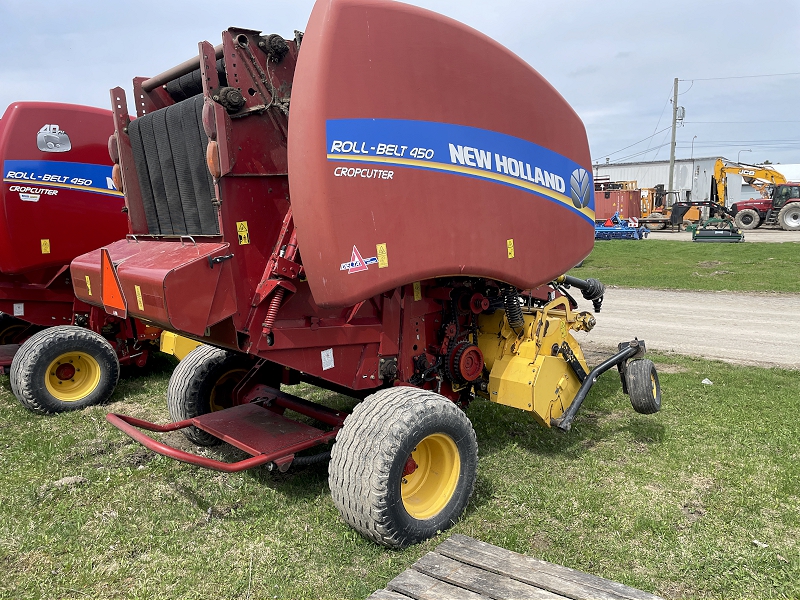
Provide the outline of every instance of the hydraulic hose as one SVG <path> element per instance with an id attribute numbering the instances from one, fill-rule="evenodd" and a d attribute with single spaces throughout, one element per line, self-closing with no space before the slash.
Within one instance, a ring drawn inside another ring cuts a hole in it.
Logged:
<path id="1" fill-rule="evenodd" d="M 580 290 L 584 299 L 593 303 L 594 312 L 600 312 L 602 305 L 605 288 L 604 284 L 598 280 L 591 278 L 584 280 L 567 275 L 563 275 L 557 279 L 557 283 L 563 283 Z"/>

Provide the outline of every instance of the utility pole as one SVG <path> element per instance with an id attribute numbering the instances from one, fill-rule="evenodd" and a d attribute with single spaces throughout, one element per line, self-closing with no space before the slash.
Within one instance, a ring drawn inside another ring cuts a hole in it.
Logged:
<path id="1" fill-rule="evenodd" d="M 674 169 L 675 159 L 676 137 L 676 128 L 678 107 L 677 103 L 678 95 L 678 78 L 674 78 L 674 90 L 673 94 L 671 148 L 670 153 L 669 179 L 668 186 L 668 192 L 665 205 L 670 205 L 670 201 L 674 202 L 674 198 L 672 192 L 674 192 Z"/>

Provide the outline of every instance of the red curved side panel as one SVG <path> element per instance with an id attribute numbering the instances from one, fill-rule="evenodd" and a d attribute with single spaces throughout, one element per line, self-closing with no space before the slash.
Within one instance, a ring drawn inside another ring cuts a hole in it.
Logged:
<path id="1" fill-rule="evenodd" d="M 3 180 L 0 192 L 0 274 L 13 274 L 66 265 L 76 256 L 125 236 L 128 230 L 126 217 L 121 211 L 125 200 L 111 182 L 112 165 L 108 151 L 108 139 L 114 130 L 111 111 L 91 107 L 56 103 L 21 102 L 10 104 L 0 123 L 0 163 L 3 169 Z"/>
<path id="2" fill-rule="evenodd" d="M 570 106 L 535 70 L 507 49 L 465 25 L 423 9 L 385 0 L 330 0 L 316 3 L 301 47 L 294 79 L 289 127 L 289 184 L 300 250 L 315 301 L 322 306 L 344 306 L 411 282 L 446 274 L 484 276 L 525 287 L 535 287 L 567 271 L 592 251 L 594 206 L 590 156 L 584 126 Z"/>

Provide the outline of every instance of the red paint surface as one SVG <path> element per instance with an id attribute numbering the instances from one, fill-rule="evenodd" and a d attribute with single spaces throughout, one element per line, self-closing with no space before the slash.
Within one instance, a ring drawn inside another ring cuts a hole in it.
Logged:
<path id="1" fill-rule="evenodd" d="M 0 214 L 0 271 L 3 275 L 25 273 L 66 265 L 76 256 L 126 235 L 128 229 L 126 216 L 120 212 L 125 202 L 123 198 L 71 189 L 59 189 L 57 195 L 41 195 L 39 202 L 22 202 L 18 193 L 8 191 L 14 184 L 2 182 L 2 210 Z M 62 103 L 11 103 L 0 122 L 0 164 L 6 160 L 30 160 L 111 165 L 107 143 L 114 129 L 111 111 Z M 59 153 L 42 152 L 37 146 L 37 132 L 46 124 L 58 124 L 69 136 L 72 146 L 70 151 Z M 41 248 L 41 239 L 50 239 L 51 253 L 43 254 Z M 37 182 L 33 187 L 46 188 L 47 183 Z"/>
<path id="2" fill-rule="evenodd" d="M 591 165 L 584 125 L 562 97 L 529 65 L 493 40 L 454 20 L 416 7 L 383 0 L 334 0 L 316 3 L 309 22 L 295 72 L 289 131 L 289 181 L 303 262 L 315 300 L 320 306 L 345 306 L 402 285 L 432 277 L 457 274 L 485 276 L 524 288 L 537 286 L 562 274 L 588 255 L 594 245 L 592 224 L 550 201 L 532 203 L 529 193 L 490 182 L 428 171 L 394 167 L 394 181 L 333 177 L 334 168 L 345 164 L 326 161 L 326 119 L 402 119 L 448 123 L 479 128 L 518 137 L 562 154 L 590 171 Z M 350 274 L 339 267 L 350 260 L 354 245 L 371 257 L 380 243 L 387 243 L 389 267 Z M 515 259 L 507 258 L 506 240 L 514 238 Z"/>

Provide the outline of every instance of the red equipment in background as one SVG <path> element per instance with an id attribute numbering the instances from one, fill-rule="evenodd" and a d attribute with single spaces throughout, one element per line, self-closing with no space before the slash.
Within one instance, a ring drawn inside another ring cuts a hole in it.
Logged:
<path id="1" fill-rule="evenodd" d="M 223 32 L 221 47 L 202 41 L 198 58 L 150 79 L 133 79 L 138 119 L 130 121 L 123 89 L 111 90 L 116 132 L 108 144 L 120 168 L 132 232 L 128 237 L 74 259 L 71 270 L 77 297 L 119 316 L 134 316 L 206 342 L 182 361 L 170 380 L 167 402 L 174 424 L 158 425 L 122 415 L 108 415 L 112 423 L 153 450 L 195 464 L 232 472 L 262 464 L 281 469 L 331 458 L 329 480 L 334 500 L 348 523 L 373 540 L 393 547 L 416 542 L 452 525 L 464 509 L 474 485 L 477 456 L 476 436 L 463 410 L 476 395 L 531 412 L 539 424 L 567 429 L 598 375 L 616 365 L 636 410 L 654 413 L 660 406 L 658 379 L 651 361 L 641 360 L 645 344 L 634 340 L 590 372 L 571 331 L 592 329 L 594 317 L 579 312 L 566 287 L 577 287 L 599 310 L 604 288 L 600 282 L 560 276 L 590 253 L 594 237 L 594 202 L 589 151 L 583 124 L 567 103 L 539 74 L 510 51 L 464 25 L 419 8 L 385 0 L 328 0 L 316 3 L 306 32 L 293 40 L 235 27 Z M 137 430 L 181 430 L 194 442 L 207 445 L 225 440 L 253 456 L 240 462 L 225 463 L 168 447 Z M 280 384 L 304 381 L 365 398 L 350 415 L 280 392 Z M 335 440 L 332 451 L 307 457 L 297 453 Z M 314 426 L 286 417 L 286 408 L 315 420 Z"/>
<path id="2" fill-rule="evenodd" d="M 113 316 L 74 297 L 68 263 L 79 254 L 127 234 L 123 197 L 112 182 L 112 164 L 108 156 L 107 137 L 114 130 L 110 111 L 89 107 L 56 103 L 18 102 L 9 106 L 0 122 L 0 157 L 4 166 L 0 218 L 0 339 L 0 369 L 7 369 L 20 351 L 27 380 L 11 382 L 15 393 L 25 406 L 44 413 L 78 408 L 105 398 L 113 391 L 118 371 L 116 362 L 142 365 L 146 362 L 150 340 L 157 340 L 160 330 Z M 111 372 L 93 373 L 86 382 L 80 379 L 89 369 L 77 370 L 67 365 L 51 377 L 51 392 L 46 384 L 48 365 L 38 365 L 46 346 L 46 354 L 56 364 L 90 360 L 81 354 L 103 353 L 97 368 L 106 363 Z M 58 328 L 43 332 L 44 328 L 76 324 L 92 331 L 78 333 Z M 71 348 L 76 334 L 81 340 L 81 349 Z M 34 334 L 34 344 L 19 347 Z"/>

